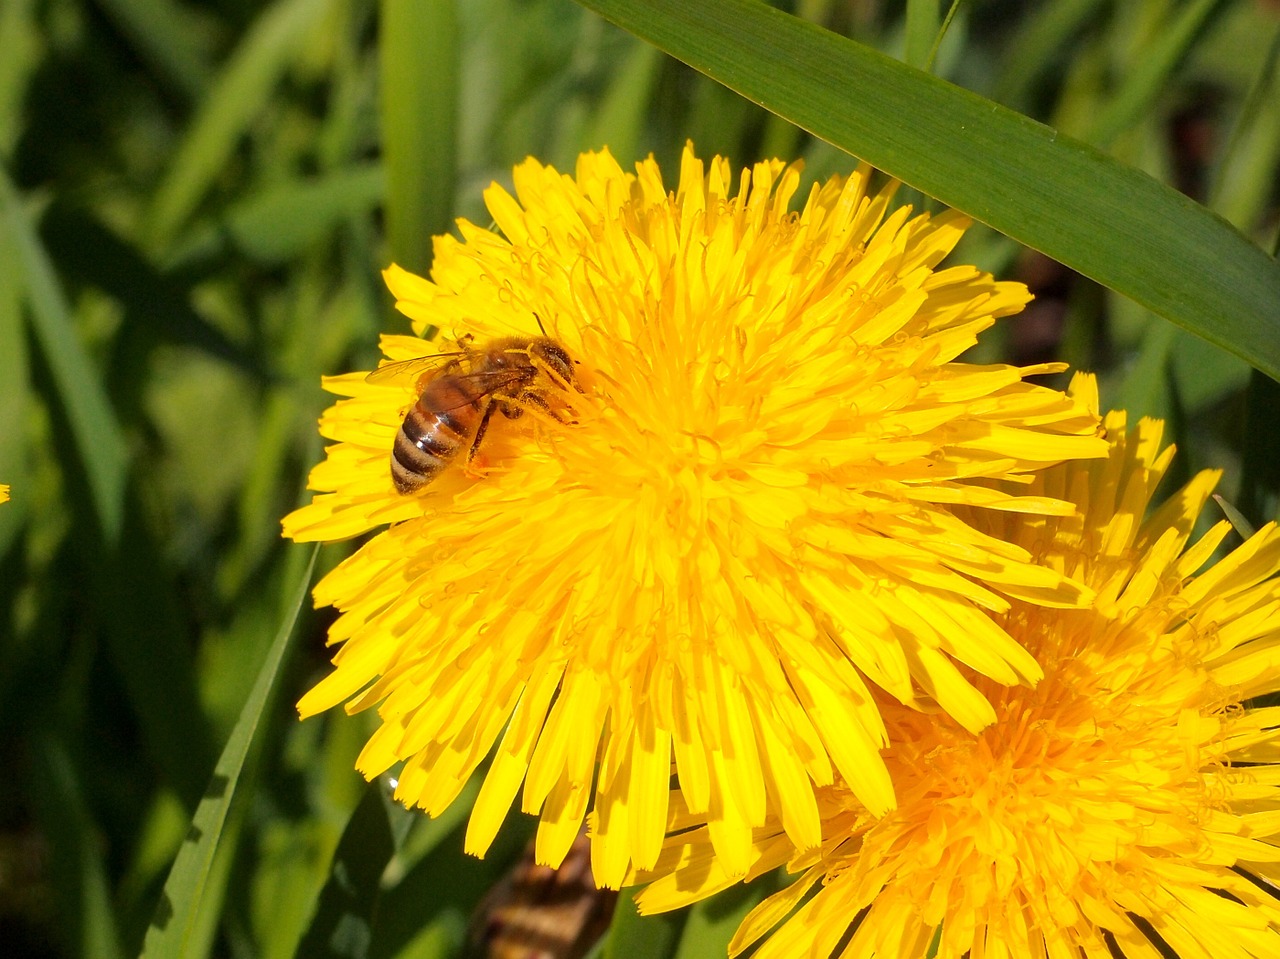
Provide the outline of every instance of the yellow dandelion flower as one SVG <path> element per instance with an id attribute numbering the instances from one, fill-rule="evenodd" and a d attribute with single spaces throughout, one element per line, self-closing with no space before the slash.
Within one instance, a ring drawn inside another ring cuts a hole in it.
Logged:
<path id="1" fill-rule="evenodd" d="M 839 785 L 822 790 L 824 845 L 799 851 L 776 821 L 756 832 L 751 877 L 788 861 L 800 880 L 764 902 L 742 922 L 730 952 L 740 952 L 790 915 L 755 954 L 760 959 L 809 955 L 854 957 L 1046 957 L 1215 959 L 1280 956 L 1280 794 L 1280 577 L 1280 532 L 1272 523 L 1207 571 L 1197 574 L 1230 530 L 1225 521 L 1188 549 L 1190 531 L 1219 474 L 1204 472 L 1144 522 L 1143 516 L 1173 450 L 1159 451 L 1161 424 L 1145 419 L 1127 436 L 1123 413 L 1106 419 L 1114 450 L 1106 462 L 1070 464 L 1038 477 L 1033 490 L 1079 502 L 1082 517 L 1010 519 L 999 532 L 1097 590 L 1090 610 L 1050 610 L 1019 602 L 1001 621 L 1044 665 L 1046 677 L 1033 689 L 976 681 L 997 710 L 998 720 L 976 737 L 953 720 L 888 704 L 884 710 L 892 744 L 885 755 L 900 799 L 897 810 L 877 820 L 850 790 Z M 704 817 L 688 814 L 676 800 L 672 835 L 655 872 L 663 876 L 640 896 L 642 911 L 663 910 L 695 900 L 735 882 L 711 849 Z M 1266 693 L 1271 706 L 1251 701 Z"/>
<path id="2" fill-rule="evenodd" d="M 728 862 L 746 868 L 753 828 L 775 807 L 800 846 L 820 841 L 815 789 L 841 772 L 862 801 L 881 814 L 895 803 L 880 751 L 887 740 L 869 680 L 900 702 L 934 702 L 976 731 L 996 716 L 958 662 L 1002 683 L 1034 682 L 1040 667 L 990 616 L 1016 599 L 1064 607 L 1088 601 L 1082 586 L 955 516 L 954 507 L 1055 514 L 1072 511 L 1064 501 L 994 489 L 1063 459 L 1106 455 L 1089 405 L 1023 379 L 1056 367 L 975 366 L 955 361 L 985 327 L 1028 301 L 1027 290 L 967 267 L 937 268 L 967 225 L 960 216 L 890 212 L 890 191 L 868 193 L 869 168 L 813 187 L 799 212 L 788 211 L 801 179 L 798 166 L 762 162 L 735 181 L 724 158 L 705 166 L 687 147 L 674 193 L 651 158 L 627 174 L 607 152 L 583 154 L 573 178 L 530 159 L 515 169 L 515 196 L 494 184 L 485 197 L 500 234 L 460 221 L 461 238 L 438 238 L 431 281 L 392 266 L 384 277 L 419 334 L 429 325 L 478 349 L 497 338 L 550 336 L 573 360 L 574 392 L 526 347 L 522 363 L 553 385 L 518 419 L 494 418 L 477 459 L 445 470 L 417 493 L 399 494 L 389 475 L 388 454 L 421 384 L 354 373 L 325 381 L 342 399 L 320 421 L 332 444 L 309 480 L 319 496 L 283 521 L 287 537 L 330 541 L 390 525 L 317 585 L 314 599 L 342 611 L 330 632 L 336 669 L 300 701 L 304 717 L 346 701 L 349 711 L 377 705 L 382 723 L 358 762 L 369 777 L 400 763 L 398 798 L 438 815 L 501 738 L 471 818 L 466 848 L 482 855 L 519 792 L 522 810 L 539 815 L 538 861 L 558 864 L 593 804 L 593 867 L 601 884 L 618 885 L 631 862 L 651 867 L 661 848 L 673 769 Z M 415 337 L 383 337 L 389 361 L 442 349 Z"/>
<path id="3" fill-rule="evenodd" d="M 8 485 L 0 484 L 0 503 L 8 501 L 10 497 L 9 491 L 10 489 Z"/>

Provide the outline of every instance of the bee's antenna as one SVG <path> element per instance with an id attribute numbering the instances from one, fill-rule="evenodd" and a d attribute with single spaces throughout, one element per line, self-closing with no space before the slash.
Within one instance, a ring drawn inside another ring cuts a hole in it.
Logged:
<path id="1" fill-rule="evenodd" d="M 544 338 L 549 338 L 542 320 L 536 311 L 532 313 Z"/>

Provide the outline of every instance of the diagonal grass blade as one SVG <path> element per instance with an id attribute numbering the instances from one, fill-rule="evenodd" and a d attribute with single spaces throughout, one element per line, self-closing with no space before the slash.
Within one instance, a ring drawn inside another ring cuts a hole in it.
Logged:
<path id="1" fill-rule="evenodd" d="M 1280 378 L 1280 265 L 1221 219 L 1154 179 L 1022 115 L 755 0 L 579 0 L 584 5 L 776 113 L 918 189 L 1069 266 L 1240 357 L 1274 378 Z"/>
<path id="2" fill-rule="evenodd" d="M 380 115 L 386 183 L 386 215 L 391 258 L 412 271 L 424 272 L 430 265 L 432 236 L 449 230 L 456 172 L 459 70 L 458 17 L 456 0 L 382 0 L 380 36 Z"/>
<path id="3" fill-rule="evenodd" d="M 285 618 L 266 656 L 253 687 L 218 762 L 209 785 L 193 819 L 187 839 L 179 851 L 164 888 L 159 905 L 145 939 L 142 956 L 153 959 L 197 959 L 208 952 L 211 916 L 215 916 L 222 892 L 218 879 L 225 881 L 226 874 L 217 859 L 224 828 L 262 718 L 268 713 L 286 649 L 308 590 L 318 551 L 313 549 L 310 561 L 301 575 Z"/>

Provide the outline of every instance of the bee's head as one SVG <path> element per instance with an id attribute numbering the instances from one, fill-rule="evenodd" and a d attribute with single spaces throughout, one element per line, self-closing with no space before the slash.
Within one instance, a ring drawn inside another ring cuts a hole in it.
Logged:
<path id="1" fill-rule="evenodd" d="M 541 338 L 533 341 L 529 347 L 529 355 L 531 359 L 543 365 L 558 379 L 562 381 L 564 385 L 577 387 L 574 369 L 574 362 L 564 348 L 550 338 Z"/>

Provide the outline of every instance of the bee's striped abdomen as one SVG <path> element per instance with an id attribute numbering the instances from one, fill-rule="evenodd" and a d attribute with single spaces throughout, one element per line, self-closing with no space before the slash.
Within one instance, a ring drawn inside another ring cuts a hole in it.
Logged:
<path id="1" fill-rule="evenodd" d="M 391 459 L 391 478 L 400 493 L 413 492 L 430 482 L 470 443 L 479 423 L 481 394 L 468 389 L 463 382 L 453 377 L 442 377 L 429 382 L 418 400 L 406 416 L 394 442 Z"/>

